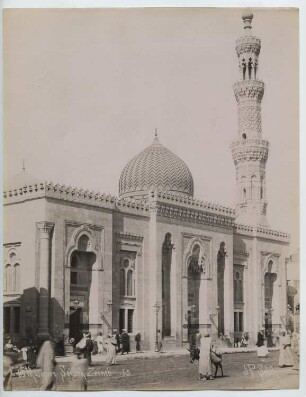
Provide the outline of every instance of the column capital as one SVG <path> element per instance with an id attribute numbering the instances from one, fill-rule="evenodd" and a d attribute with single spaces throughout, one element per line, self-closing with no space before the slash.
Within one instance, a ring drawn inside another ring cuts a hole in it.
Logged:
<path id="1" fill-rule="evenodd" d="M 42 222 L 36 222 L 37 227 L 40 232 L 40 237 L 43 238 L 50 238 L 51 233 L 54 227 L 54 222 L 40 221 Z"/>

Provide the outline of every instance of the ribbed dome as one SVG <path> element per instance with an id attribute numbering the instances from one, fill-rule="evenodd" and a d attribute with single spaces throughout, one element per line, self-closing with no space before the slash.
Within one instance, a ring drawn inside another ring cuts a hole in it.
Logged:
<path id="1" fill-rule="evenodd" d="M 193 179 L 190 171 L 185 163 L 177 156 L 161 144 L 155 135 L 153 143 L 128 162 L 121 175 L 119 183 L 119 196 L 124 197 L 147 196 L 150 190 L 154 189 L 183 194 L 189 196 L 193 196 Z"/>

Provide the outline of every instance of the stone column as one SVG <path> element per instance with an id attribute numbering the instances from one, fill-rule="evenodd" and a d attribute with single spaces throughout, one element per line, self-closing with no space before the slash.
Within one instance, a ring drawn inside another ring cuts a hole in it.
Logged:
<path id="1" fill-rule="evenodd" d="M 202 274 L 201 273 L 201 278 L 199 292 L 199 329 L 201 333 L 204 333 L 208 331 L 210 332 L 211 327 L 210 312 L 211 305 L 210 298 L 212 293 L 211 288 L 212 284 L 212 280 L 207 278 Z"/>
<path id="2" fill-rule="evenodd" d="M 224 329 L 225 335 L 228 335 L 230 337 L 233 330 L 233 318 L 234 314 L 233 293 L 233 262 L 230 258 L 229 253 L 226 253 L 225 256 L 224 282 Z"/>
<path id="3" fill-rule="evenodd" d="M 187 343 L 188 339 L 188 326 L 187 328 L 188 320 L 187 316 L 188 308 L 188 279 L 187 275 L 183 275 L 182 278 L 182 296 L 181 300 L 182 310 L 182 323 L 183 327 L 182 336 L 182 341 Z"/>
<path id="4" fill-rule="evenodd" d="M 100 274 L 102 268 L 94 264 L 92 268 L 92 276 L 89 294 L 89 328 L 92 333 L 95 334 L 98 332 L 99 324 L 101 324 L 101 316 L 99 315 L 100 307 L 100 291 L 99 287 L 101 286 L 100 279 Z M 109 329 L 108 333 L 113 330 Z M 111 321 L 110 324 L 111 326 Z"/>
<path id="5" fill-rule="evenodd" d="M 173 246 L 172 253 L 171 267 L 170 280 L 170 289 L 171 293 L 170 297 L 171 305 L 170 303 L 171 311 L 171 336 L 175 336 L 176 338 L 176 329 L 177 325 L 176 323 L 177 315 L 176 311 L 177 307 L 177 303 L 176 280 L 177 276 L 176 267 L 176 252 L 174 247 Z"/>
<path id="6" fill-rule="evenodd" d="M 158 300 L 157 273 L 157 269 L 158 265 L 157 260 L 157 224 L 157 204 L 153 196 L 151 199 L 150 206 L 149 236 L 149 265 L 150 263 L 149 272 L 149 283 L 147 291 L 150 295 L 149 305 L 150 305 L 147 309 L 148 317 L 150 318 L 149 323 L 149 346 L 150 350 L 154 350 L 155 345 L 156 331 L 157 326 L 161 329 L 160 314 L 162 311 L 161 307 L 157 316 L 154 306 L 157 302 L 161 306 L 162 302 Z M 156 319 L 158 320 L 158 324 L 156 323 Z"/>
<path id="7" fill-rule="evenodd" d="M 50 266 L 51 256 L 50 258 L 51 248 L 51 237 L 54 224 L 55 223 L 43 221 L 41 222 L 37 222 L 37 225 L 39 232 L 40 247 L 39 252 L 39 310 L 38 333 L 39 336 L 49 334 L 49 313 L 50 281 L 50 275 L 51 271 Z"/>

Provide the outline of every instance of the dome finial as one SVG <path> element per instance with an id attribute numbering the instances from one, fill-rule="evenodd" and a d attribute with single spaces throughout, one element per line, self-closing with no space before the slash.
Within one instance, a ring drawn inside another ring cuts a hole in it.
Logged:
<path id="1" fill-rule="evenodd" d="M 158 134 L 157 128 L 155 128 L 154 136 L 154 140 L 153 143 L 159 143 Z"/>
<path id="2" fill-rule="evenodd" d="M 25 162 L 23 159 L 22 164 L 22 169 L 24 173 L 25 171 Z"/>
<path id="3" fill-rule="evenodd" d="M 242 14 L 242 20 L 243 18 L 245 32 L 247 32 L 251 30 L 252 28 L 252 24 L 253 14 L 251 9 L 245 9 Z"/>

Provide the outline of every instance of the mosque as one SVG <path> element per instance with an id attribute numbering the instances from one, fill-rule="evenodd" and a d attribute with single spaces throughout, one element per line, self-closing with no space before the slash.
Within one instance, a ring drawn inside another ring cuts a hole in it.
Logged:
<path id="1" fill-rule="evenodd" d="M 269 150 L 269 142 L 262 137 L 261 106 L 265 85 L 258 77 L 258 66 L 261 43 L 260 39 L 252 34 L 252 13 L 247 11 L 243 15 L 244 33 L 236 42 L 240 79 L 233 86 L 238 108 L 238 133 L 231 145 L 232 156 L 236 169 L 236 209 L 198 200 L 193 196 L 194 184 L 191 173 L 184 161 L 163 145 L 156 134 L 151 145 L 131 159 L 124 168 L 120 177 L 118 197 L 41 181 L 32 177 L 24 170 L 5 184 L 3 196 L 4 210 L 4 332 L 19 338 L 33 338 L 49 333 L 55 337 L 64 336 L 66 344 L 88 329 L 94 335 L 101 330 L 105 335 L 113 329 L 126 329 L 132 340 L 136 332 L 141 331 L 144 349 L 154 350 L 157 330 L 161 330 L 165 349 L 178 348 L 188 343 L 192 331 L 210 332 L 214 337 L 223 333 L 232 342 L 244 332 L 248 332 L 251 344 L 255 343 L 259 327 L 277 330 L 286 325 L 286 263 L 289 246 L 289 235 L 269 227 L 267 216 L 266 185 L 265 171 Z"/>

